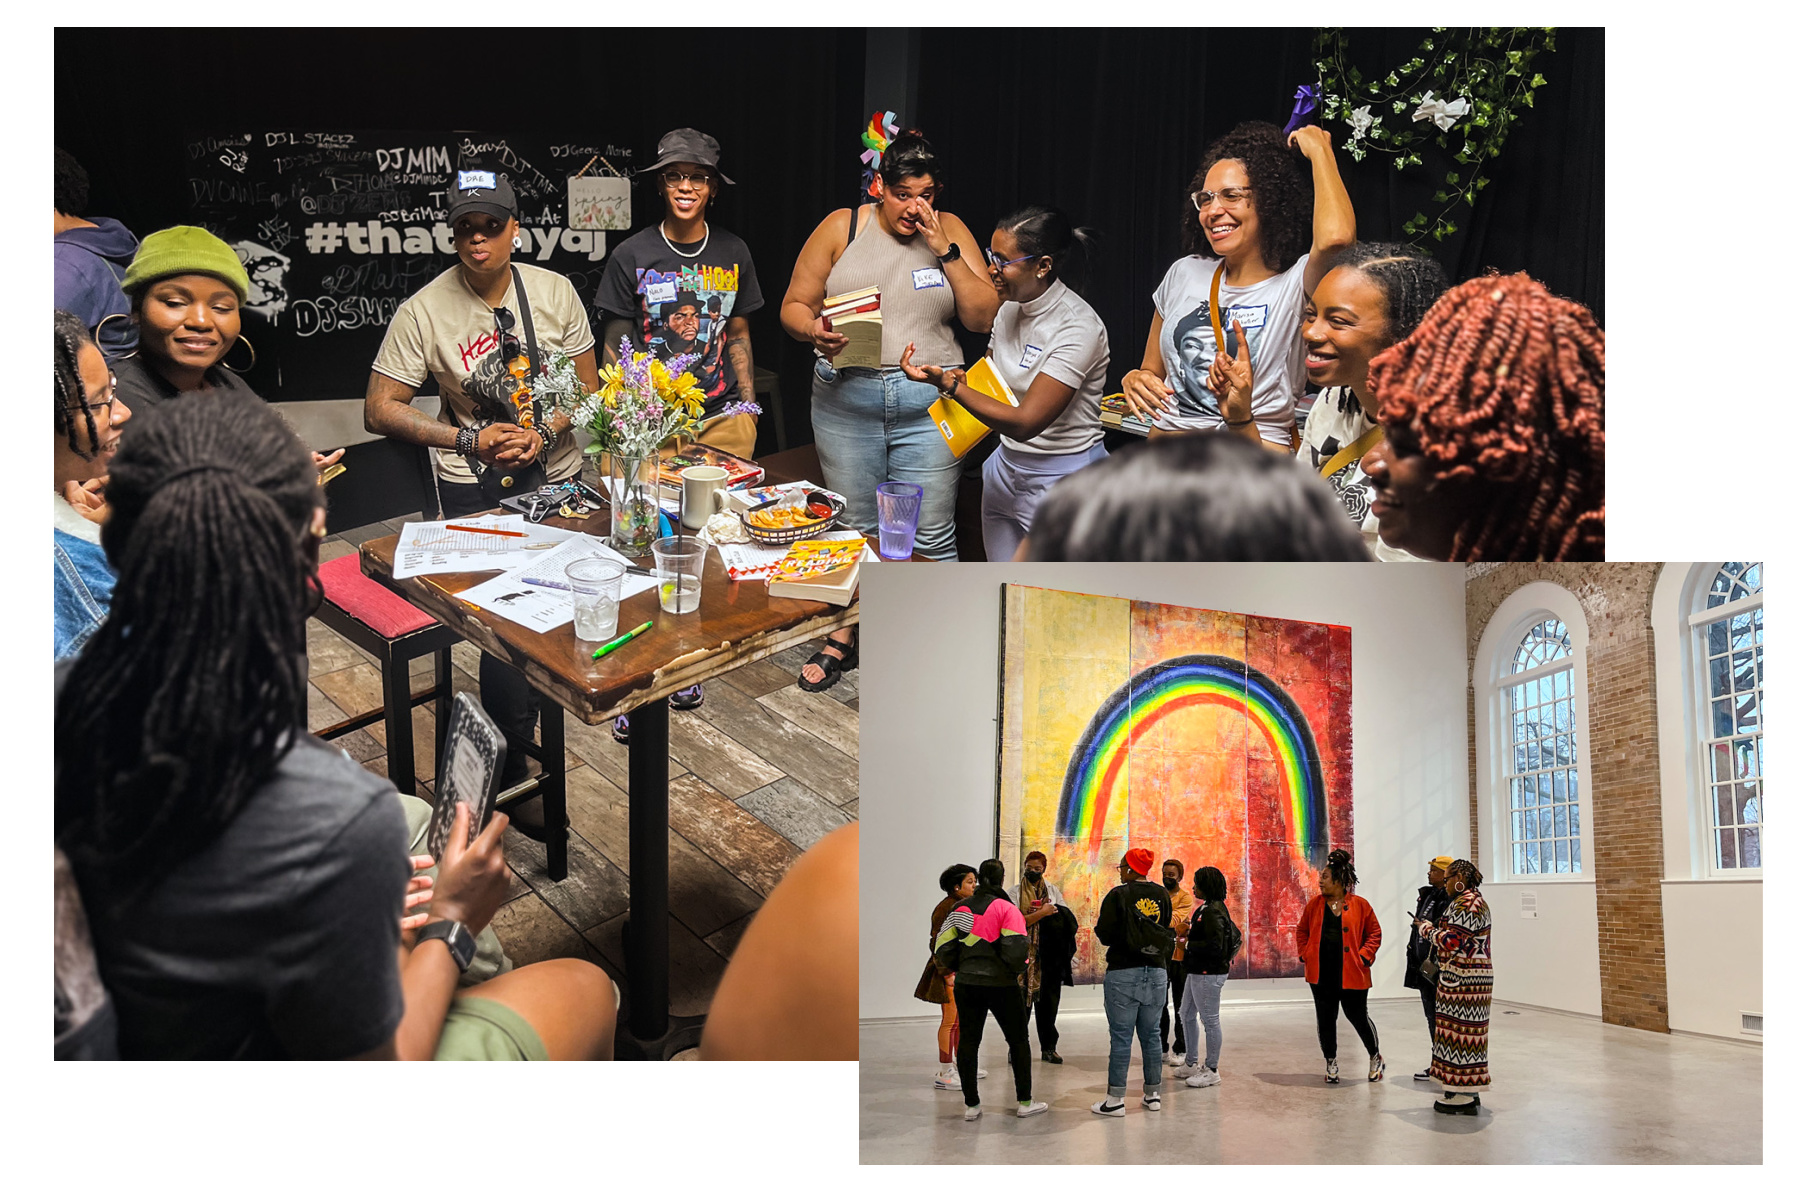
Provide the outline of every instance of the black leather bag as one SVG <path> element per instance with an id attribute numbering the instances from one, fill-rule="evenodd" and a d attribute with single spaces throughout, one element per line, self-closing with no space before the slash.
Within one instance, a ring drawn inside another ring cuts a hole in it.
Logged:
<path id="1" fill-rule="evenodd" d="M 549 482 L 543 459 L 549 450 L 549 442 L 546 436 L 544 448 L 532 463 L 517 465 L 488 465 L 475 461 L 476 482 L 488 507 L 498 507 L 501 500 L 536 490 Z M 525 331 L 525 341 L 531 379 L 537 379 L 541 364 L 530 307 L 524 284 L 517 267 L 513 265 L 512 270 L 515 293 Z M 540 411 L 534 418 L 541 425 L 544 416 Z"/>

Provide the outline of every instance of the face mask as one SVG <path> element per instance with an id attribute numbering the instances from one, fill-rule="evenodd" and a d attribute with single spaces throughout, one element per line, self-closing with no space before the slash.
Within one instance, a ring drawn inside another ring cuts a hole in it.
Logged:
<path id="1" fill-rule="evenodd" d="M 1179 885 L 1179 879 L 1174 877 L 1164 876 L 1163 883 L 1166 890 L 1176 890 Z"/>
<path id="2" fill-rule="evenodd" d="M 1029 869 L 1024 873 L 1027 881 L 1034 883 L 1040 882 L 1043 877 L 1043 872 Z"/>

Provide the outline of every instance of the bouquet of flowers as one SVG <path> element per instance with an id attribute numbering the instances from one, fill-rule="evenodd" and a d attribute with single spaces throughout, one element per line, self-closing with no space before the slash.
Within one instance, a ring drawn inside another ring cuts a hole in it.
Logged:
<path id="1" fill-rule="evenodd" d="M 699 359 L 697 354 L 678 355 L 665 362 L 649 352 L 634 352 L 628 339 L 620 339 L 618 363 L 600 369 L 600 390 L 588 393 L 578 377 L 571 359 L 560 353 L 552 354 L 537 380 L 536 395 L 569 415 L 573 425 L 588 430 L 593 440 L 586 453 L 609 456 L 606 466 L 613 516 L 612 544 L 626 554 L 646 555 L 655 533 L 657 506 L 654 460 L 657 451 L 672 439 L 693 437 L 705 419 L 704 396 L 690 368 Z M 754 401 L 730 404 L 714 417 L 760 412 Z"/>

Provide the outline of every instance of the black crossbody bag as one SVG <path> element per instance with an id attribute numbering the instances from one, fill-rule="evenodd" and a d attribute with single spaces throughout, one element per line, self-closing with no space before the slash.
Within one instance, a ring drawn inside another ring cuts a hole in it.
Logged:
<path id="1" fill-rule="evenodd" d="M 536 490 L 549 482 L 544 460 L 551 447 L 551 440 L 543 428 L 544 416 L 534 395 L 534 426 L 544 439 L 543 449 L 535 461 L 521 466 L 501 467 L 485 465 L 476 456 L 468 459 L 483 497 L 489 507 L 499 506 L 500 500 Z M 542 367 L 529 301 L 521 275 L 515 264 L 511 269 L 517 303 L 524 328 L 530 380 L 535 382 Z"/>

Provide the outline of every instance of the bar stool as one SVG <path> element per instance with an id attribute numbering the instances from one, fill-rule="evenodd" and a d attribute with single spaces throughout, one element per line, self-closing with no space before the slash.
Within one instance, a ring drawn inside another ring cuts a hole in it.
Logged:
<path id="1" fill-rule="evenodd" d="M 315 616 L 327 627 L 377 658 L 382 676 L 383 706 L 331 725 L 316 735 L 327 740 L 385 719 L 389 778 L 402 794 L 417 795 L 411 708 L 436 699 L 435 760 L 441 761 L 452 691 L 451 646 L 461 638 L 389 589 L 361 574 L 359 555 L 347 554 L 322 565 L 318 571 L 325 598 Z M 424 654 L 435 655 L 433 685 L 415 692 L 410 689 L 409 663 Z"/>

